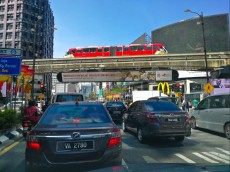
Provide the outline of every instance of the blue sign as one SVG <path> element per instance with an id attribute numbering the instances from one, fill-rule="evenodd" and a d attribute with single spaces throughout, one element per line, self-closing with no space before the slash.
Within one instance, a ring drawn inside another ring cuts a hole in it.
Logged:
<path id="1" fill-rule="evenodd" d="M 0 57 L 0 75 L 19 75 L 21 70 L 21 59 L 18 57 Z"/>
<path id="2" fill-rule="evenodd" d="M 1 55 L 10 56 L 21 56 L 21 52 L 22 50 L 21 49 L 17 49 L 5 48 L 0 48 L 0 53 Z"/>

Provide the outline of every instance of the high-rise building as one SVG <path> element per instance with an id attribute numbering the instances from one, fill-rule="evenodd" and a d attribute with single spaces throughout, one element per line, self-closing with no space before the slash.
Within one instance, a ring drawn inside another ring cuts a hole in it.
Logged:
<path id="1" fill-rule="evenodd" d="M 54 28 L 54 18 L 52 10 L 51 11 L 49 0 L 0 0 L 0 48 L 14 48 L 22 50 L 22 59 L 43 58 L 53 58 L 53 50 Z"/>

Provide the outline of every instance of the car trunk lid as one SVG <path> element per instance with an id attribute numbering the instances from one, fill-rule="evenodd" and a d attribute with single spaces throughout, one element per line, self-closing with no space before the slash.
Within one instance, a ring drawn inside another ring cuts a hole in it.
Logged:
<path id="1" fill-rule="evenodd" d="M 64 125 L 58 125 L 55 127 L 50 128 L 46 127 L 38 127 L 35 131 L 37 140 L 40 145 L 41 150 L 49 162 L 54 163 L 60 163 L 81 161 L 91 161 L 100 158 L 108 147 L 107 146 L 113 133 L 114 125 L 110 123 L 104 123 L 102 124 L 71 124 L 71 126 L 71 127 L 66 124 Z M 74 128 L 72 125 L 76 125 Z"/>

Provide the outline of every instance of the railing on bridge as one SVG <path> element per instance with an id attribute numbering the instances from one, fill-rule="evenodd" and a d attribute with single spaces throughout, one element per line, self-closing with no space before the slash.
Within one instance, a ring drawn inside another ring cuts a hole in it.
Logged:
<path id="1" fill-rule="evenodd" d="M 70 59 L 63 58 L 45 59 L 36 59 L 35 69 L 37 73 L 50 73 L 65 72 L 73 70 L 78 71 L 92 71 L 99 70 L 97 71 L 116 70 L 136 70 L 145 69 L 147 70 L 152 69 L 156 69 L 160 67 L 168 68 L 178 70 L 205 70 L 205 61 L 203 53 L 192 53 L 190 54 L 177 54 L 155 55 L 134 56 L 116 57 L 117 56 L 107 57 L 78 58 Z M 208 66 L 208 70 L 212 70 L 219 67 L 224 66 L 230 65 L 230 52 L 216 52 L 214 53 L 207 53 Z M 34 60 L 23 60 L 21 64 L 32 66 Z"/>

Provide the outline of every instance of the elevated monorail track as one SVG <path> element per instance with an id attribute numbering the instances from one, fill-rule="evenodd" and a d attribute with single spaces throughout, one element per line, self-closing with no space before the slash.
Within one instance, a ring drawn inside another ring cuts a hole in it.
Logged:
<path id="1" fill-rule="evenodd" d="M 122 70 L 149 70 L 161 68 L 168 68 L 176 70 L 192 70 L 199 71 L 206 70 L 205 65 L 205 60 L 204 53 L 193 53 L 189 54 L 175 54 L 155 55 L 133 56 L 125 56 L 119 57 L 115 56 L 109 57 L 104 57 L 78 58 L 70 59 L 64 58 L 42 59 L 36 59 L 35 64 L 35 73 L 56 73 L 60 72 L 81 71 L 102 71 L 115 70 L 113 71 Z M 230 65 L 230 52 L 216 52 L 214 53 L 207 53 L 208 70 L 210 71 L 222 67 L 220 66 L 225 66 Z M 33 60 L 31 59 L 29 60 L 23 60 L 21 64 L 28 65 L 32 68 L 33 64 Z"/>

